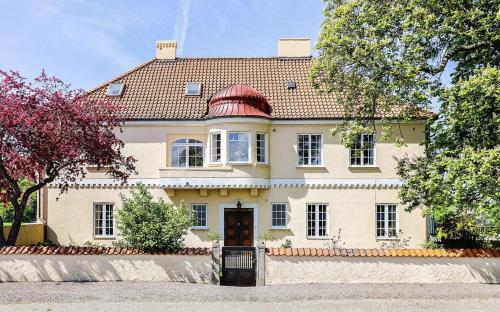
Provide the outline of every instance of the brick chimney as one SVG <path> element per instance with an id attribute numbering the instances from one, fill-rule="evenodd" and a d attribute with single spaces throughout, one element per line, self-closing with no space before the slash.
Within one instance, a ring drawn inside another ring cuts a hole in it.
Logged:
<path id="1" fill-rule="evenodd" d="M 176 41 L 172 40 L 160 40 L 156 41 L 156 58 L 159 59 L 174 60 L 176 57 Z"/>
<path id="2" fill-rule="evenodd" d="M 311 57 L 310 39 L 308 38 L 280 38 L 278 45 L 278 57 Z"/>

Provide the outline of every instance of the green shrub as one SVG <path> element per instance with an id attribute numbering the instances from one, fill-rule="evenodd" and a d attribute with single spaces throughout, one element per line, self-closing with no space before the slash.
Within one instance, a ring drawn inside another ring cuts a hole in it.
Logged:
<path id="1" fill-rule="evenodd" d="M 177 207 L 160 199 L 156 201 L 144 185 L 140 184 L 132 189 L 130 198 L 120 195 L 123 203 L 122 208 L 118 210 L 116 214 L 118 227 L 123 238 L 123 244 L 127 246 L 148 250 L 149 249 L 159 249 L 174 252 L 183 247 L 183 237 L 195 222 L 195 216 L 192 209 L 187 208 L 182 201 Z"/>

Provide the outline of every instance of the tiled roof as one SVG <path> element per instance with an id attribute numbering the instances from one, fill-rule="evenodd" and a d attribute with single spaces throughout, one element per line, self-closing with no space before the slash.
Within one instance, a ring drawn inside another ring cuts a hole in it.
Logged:
<path id="1" fill-rule="evenodd" d="M 334 249 L 312 248 L 269 248 L 266 253 L 270 256 L 296 256 L 331 257 L 335 256 L 340 257 L 420 257 L 439 257 L 448 258 L 467 257 L 484 258 L 482 257 L 495 258 L 500 257 L 500 250 L 496 249 Z"/>
<path id="2" fill-rule="evenodd" d="M 336 119 L 343 117 L 343 108 L 336 102 L 333 94 L 326 93 L 320 94 L 313 87 L 308 79 L 309 70 L 313 62 L 313 58 L 298 58 L 259 57 L 255 58 L 178 58 L 174 60 L 151 60 L 90 91 L 89 94 L 94 98 L 119 103 L 124 106 L 124 117 L 128 119 L 181 120 L 189 119 L 194 120 L 207 118 L 207 103 L 211 96 L 220 90 L 234 84 L 243 84 L 253 87 L 266 98 L 272 109 L 271 118 L 280 119 Z M 107 86 L 112 82 L 126 83 L 123 95 L 119 97 L 106 97 Z M 185 90 L 187 82 L 202 82 L 202 96 L 185 96 Z M 288 89 L 287 80 L 294 80 L 296 84 L 296 89 Z"/>
<path id="3" fill-rule="evenodd" d="M 107 247 L 78 247 L 74 246 L 62 247 L 25 246 L 7 246 L 0 248 L 0 255 L 204 255 L 210 255 L 212 251 L 208 248 L 184 248 L 175 253 L 170 253 L 163 251 L 145 251 L 135 248 Z"/>

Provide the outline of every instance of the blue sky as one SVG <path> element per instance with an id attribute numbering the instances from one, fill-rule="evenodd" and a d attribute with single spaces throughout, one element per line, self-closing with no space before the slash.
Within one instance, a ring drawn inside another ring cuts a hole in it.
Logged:
<path id="1" fill-rule="evenodd" d="M 77 88 L 89 89 L 153 57 L 155 39 L 173 39 L 178 41 L 178 55 L 187 57 L 196 56 L 273 56 L 277 54 L 277 42 L 279 37 L 311 37 L 313 46 L 320 31 L 323 6 L 323 0 L 125 0 L 118 1 L 98 0 L 70 0 L 48 1 L 37 0 L 9 1 L 5 0 L 1 2 L 0 19 L 0 70 L 16 69 L 30 79 L 45 69 L 48 74 L 57 76 Z"/>

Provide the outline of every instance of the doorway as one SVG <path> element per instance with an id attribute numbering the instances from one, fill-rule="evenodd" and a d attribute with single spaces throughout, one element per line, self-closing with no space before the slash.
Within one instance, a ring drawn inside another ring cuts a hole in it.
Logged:
<path id="1" fill-rule="evenodd" d="M 254 214 L 253 209 L 239 208 L 241 209 L 233 208 L 225 209 L 224 210 L 224 246 L 244 246 L 249 247 L 254 246 Z"/>

